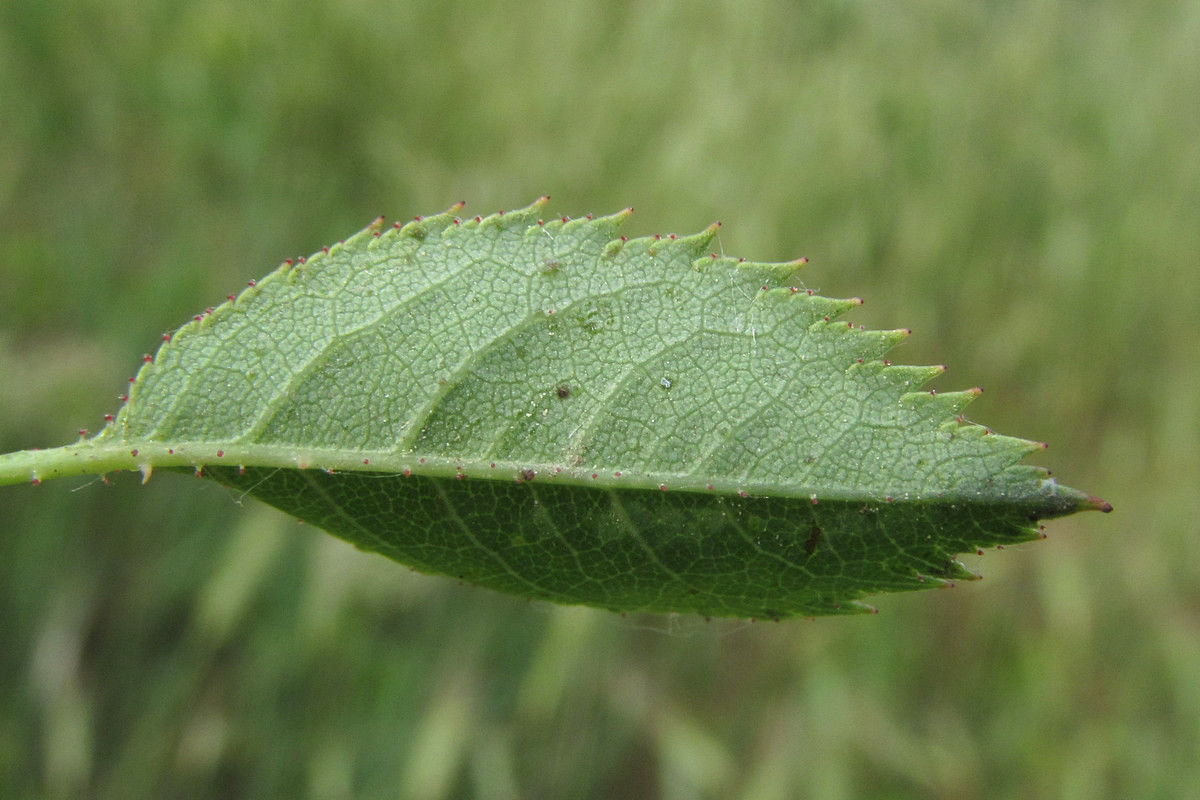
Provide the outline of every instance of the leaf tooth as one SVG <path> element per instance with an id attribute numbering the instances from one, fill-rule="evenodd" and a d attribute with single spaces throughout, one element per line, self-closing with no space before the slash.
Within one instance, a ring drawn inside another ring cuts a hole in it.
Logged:
<path id="1" fill-rule="evenodd" d="M 308 269 L 319 268 L 324 266 L 324 262 L 328 260 L 330 248 L 326 247 L 322 249 L 310 254 L 305 261 L 304 266 Z M 236 298 L 234 302 L 236 303 Z"/>
<path id="2" fill-rule="evenodd" d="M 460 213 L 466 205 L 465 201 L 458 201 L 442 213 L 424 218 L 431 234 L 436 233 L 438 238 L 453 236 L 462 232 L 466 222 L 460 217 Z"/>
<path id="3" fill-rule="evenodd" d="M 618 238 L 614 238 L 605 245 L 602 251 L 602 257 L 606 259 L 613 259 L 620 255 L 624 250 L 629 241 L 623 237 Z"/>
<path id="4" fill-rule="evenodd" d="M 382 228 L 385 218 L 381 215 L 373 220 L 365 227 L 351 236 L 330 247 L 331 251 L 344 248 L 353 250 L 370 244 L 377 236 Z"/>
<path id="5" fill-rule="evenodd" d="M 1031 524 L 1027 525 L 1013 524 L 1007 532 L 1007 538 L 1000 544 L 996 544 L 996 549 L 1003 549 L 1004 544 L 1019 544 L 1027 542 L 1034 541 L 1044 538 L 1040 529 L 1036 523 L 1038 519 L 1046 518 L 1046 516 L 1031 515 Z"/>
<path id="6" fill-rule="evenodd" d="M 838 323 L 836 327 L 830 325 L 831 321 L 858 305 L 855 298 L 846 299 L 825 297 L 820 295 L 809 295 L 804 292 L 793 293 L 790 288 L 772 289 L 765 285 L 760 285 L 753 303 L 764 313 L 778 314 L 777 320 L 784 330 L 791 330 L 796 335 L 820 334 L 825 336 L 836 335 L 850 331 L 846 323 Z"/>
<path id="7" fill-rule="evenodd" d="M 903 389 L 913 389 L 944 373 L 944 368 L 939 366 L 899 365 L 893 365 L 887 364 L 879 373 L 878 379 L 894 388 Z"/>
<path id="8" fill-rule="evenodd" d="M 543 232 L 556 232 L 565 228 L 568 220 L 564 218 L 551 218 L 543 221 L 539 220 L 538 226 L 542 229 Z"/>
<path id="9" fill-rule="evenodd" d="M 953 433 L 955 437 L 967 440 L 976 440 L 985 437 L 991 437 L 996 436 L 986 425 L 959 419 L 945 421 L 940 427 L 944 430 Z M 1022 457 L 1028 453 L 1021 453 Z"/>
<path id="10" fill-rule="evenodd" d="M 942 393 L 938 393 L 935 398 L 946 405 L 952 414 L 956 415 L 960 414 L 970 403 L 977 399 L 983 394 L 983 390 L 977 386 L 969 389 Z"/>
<path id="11" fill-rule="evenodd" d="M 858 371 L 866 369 L 876 372 L 886 369 L 881 358 L 895 346 L 897 340 L 892 331 L 874 331 L 864 330 L 849 324 L 821 322 L 830 330 L 830 335 L 838 337 L 837 341 L 830 343 L 829 356 L 845 364 L 848 370 L 852 369 Z"/>
<path id="12" fill-rule="evenodd" d="M 737 258 L 728 256 L 723 256 L 714 254 L 702 259 L 698 259 L 693 265 L 703 269 L 710 269 L 733 270 L 745 261 Z"/>
<path id="13" fill-rule="evenodd" d="M 909 332 L 906 328 L 895 330 L 860 330 L 858 335 L 859 349 L 857 356 L 857 363 L 853 365 L 857 368 L 877 371 L 889 369 L 880 359 L 909 336 Z"/>
<path id="14" fill-rule="evenodd" d="M 619 252 L 625 241 L 619 238 L 618 229 L 633 215 L 634 210 L 631 206 L 613 214 L 597 217 L 589 217 L 575 221 L 587 227 L 596 232 L 601 236 L 613 240 L 609 242 L 608 247 L 612 248 L 616 244 L 615 253 Z"/>
<path id="15" fill-rule="evenodd" d="M 862 300 L 856 297 L 852 298 L 830 298 L 818 295 L 809 296 L 796 294 L 795 297 L 803 302 L 807 301 L 818 305 L 821 310 L 821 322 L 831 322 L 847 312 L 862 305 Z"/>
<path id="16" fill-rule="evenodd" d="M 639 255 L 643 253 L 652 257 L 659 256 L 665 252 L 670 252 L 669 247 L 676 240 L 660 235 L 651 235 L 628 239 L 625 244 L 630 253 Z"/>
<path id="17" fill-rule="evenodd" d="M 435 234 L 439 236 L 452 235 L 461 229 L 461 220 L 458 216 L 466 204 L 464 200 L 455 203 L 446 210 L 438 214 L 427 217 L 423 220 L 430 234 Z"/>
<path id="18" fill-rule="evenodd" d="M 943 579 L 942 583 L 946 586 L 954 586 L 950 581 L 956 580 L 973 581 L 980 580 L 982 576 L 975 572 L 970 570 L 961 562 L 957 560 L 952 560 L 946 567 L 939 577 Z"/>
<path id="19" fill-rule="evenodd" d="M 574 231 L 581 228 L 592 230 L 596 229 L 594 216 L 588 215 L 588 216 L 573 218 L 565 218 L 561 220 L 562 225 L 562 229 L 566 232 Z"/>
<path id="20" fill-rule="evenodd" d="M 355 247 L 365 247 L 368 249 L 378 246 L 379 239 L 386 233 L 388 233 L 388 228 L 384 228 L 384 220 L 383 214 L 373 219 L 368 226 L 349 238 L 346 244 Z"/>
<path id="21" fill-rule="evenodd" d="M 705 257 L 706 252 L 721 226 L 721 222 L 715 222 L 696 234 L 680 236 L 673 234 L 644 237 L 634 240 L 635 243 L 646 246 L 648 250 L 660 254 L 681 254 L 686 258 L 694 262 L 698 262 L 697 266 L 705 266 L 712 261 L 712 257 Z"/>
<path id="22" fill-rule="evenodd" d="M 808 262 L 807 258 L 800 258 L 785 262 L 756 262 L 743 259 L 726 259 L 716 259 L 722 263 L 731 262 L 733 267 L 744 274 L 753 274 L 756 280 L 765 284 L 768 289 L 779 288 L 790 294 L 803 294 L 810 297 L 817 296 L 815 292 L 799 291 L 798 287 L 794 287 L 796 273 Z M 862 303 L 861 299 L 855 298 L 854 306 Z M 793 292 L 793 287 L 798 291 Z"/>
<path id="23" fill-rule="evenodd" d="M 857 600 L 850 600 L 833 603 L 821 610 L 827 614 L 877 614 L 879 610 L 875 607 Z"/>
<path id="24" fill-rule="evenodd" d="M 990 434 L 994 440 L 1002 441 L 1016 449 L 1020 449 L 1022 456 L 1029 455 L 1043 451 L 1049 446 L 1046 443 L 1012 436 L 1004 435 Z M 1050 472 L 1042 467 L 1033 467 L 1048 476 Z"/>
<path id="25" fill-rule="evenodd" d="M 394 237 L 399 239 L 408 238 L 420 240 L 424 240 L 429 232 L 429 227 L 424 217 L 417 217 L 405 223 L 397 229 L 393 227 L 393 231 L 388 233 L 389 238 Z M 375 246 L 375 242 L 371 242 L 367 246 Z"/>
<path id="26" fill-rule="evenodd" d="M 901 398 L 901 402 L 926 419 L 935 420 L 952 420 L 971 402 L 982 394 L 982 390 L 976 388 L 963 391 L 939 392 L 933 390 L 905 393 Z"/>
<path id="27" fill-rule="evenodd" d="M 1024 464 L 1014 464 L 1004 469 L 995 480 L 1003 485 L 1023 487 L 1020 494 L 1008 491 L 1005 496 L 1006 500 L 1015 503 L 1028 503 L 1030 507 L 1028 519 L 1030 526 L 1020 528 L 1021 537 L 1015 540 L 1024 541 L 1042 538 L 1042 530 L 1036 526 L 1037 522 L 1086 510 L 1111 511 L 1111 505 L 1101 499 L 1072 488 L 1060 485 L 1044 467 Z M 992 444 L 1010 447 L 1018 459 L 1028 454 L 1028 445 L 1032 444 L 1041 447 L 1040 443 L 1033 443 L 1013 437 L 997 435 L 989 438 Z"/>
<path id="28" fill-rule="evenodd" d="M 392 240 L 408 238 L 423 241 L 431 237 L 437 238 L 448 229 L 456 229 L 455 221 L 458 213 L 466 204 L 460 201 L 443 212 L 428 216 L 417 216 L 403 224 L 397 223 L 368 243 L 368 247 L 379 247 Z"/>
<path id="29" fill-rule="evenodd" d="M 501 230 L 518 229 L 532 225 L 536 225 L 538 219 L 544 213 L 544 209 L 550 199 L 549 195 L 544 195 L 525 207 L 506 211 L 502 210 L 482 218 L 479 222 L 480 228 L 495 228 Z"/>

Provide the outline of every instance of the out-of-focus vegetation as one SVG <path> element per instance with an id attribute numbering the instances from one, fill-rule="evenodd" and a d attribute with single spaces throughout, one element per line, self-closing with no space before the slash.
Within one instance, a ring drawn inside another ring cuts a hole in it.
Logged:
<path id="1" fill-rule="evenodd" d="M 880 598 L 878 617 L 743 626 L 540 606 L 405 571 L 205 482 L 174 476 L 6 489 L 0 496 L 0 794 L 6 797 L 719 797 L 1174 798 L 1200 791 L 1200 370 L 1200 4 L 1189 2 L 776 2 L 280 3 L 9 0 L 0 12 L 0 448 L 63 444 L 116 408 L 125 378 L 165 332 L 288 257 L 310 253 L 384 213 L 405 218 L 467 200 L 470 214 L 523 205 L 545 192 L 563 215 L 637 206 L 632 233 L 693 232 L 720 218 L 724 251 L 760 260 L 810 257 L 810 287 L 868 299 L 857 321 L 916 330 L 894 361 L 950 364 L 940 388 L 987 387 L 973 419 L 1053 446 L 1041 459 L 1067 482 L 1106 497 L 1118 512 L 1052 522 L 1048 541 L 968 560 L 987 580 L 947 592 Z"/>

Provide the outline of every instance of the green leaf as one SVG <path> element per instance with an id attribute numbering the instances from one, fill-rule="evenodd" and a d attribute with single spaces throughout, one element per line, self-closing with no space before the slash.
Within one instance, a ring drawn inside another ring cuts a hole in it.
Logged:
<path id="1" fill-rule="evenodd" d="M 943 368 L 889 365 L 882 357 L 909 331 L 869 331 L 838 318 L 862 301 L 824 298 L 804 289 L 797 275 L 803 262 L 762 264 L 712 256 L 707 250 L 718 226 L 690 237 L 616 238 L 631 210 L 599 219 L 541 221 L 545 198 L 523 210 L 464 220 L 449 212 L 385 229 L 380 222 L 305 261 L 285 264 L 237 297 L 180 328 L 141 369 L 117 418 L 98 435 L 70 447 L 0 456 L 0 483 L 119 469 L 188 469 L 238 488 L 336 535 L 413 567 L 524 596 L 615 609 L 771 618 L 864 611 L 863 595 L 937 586 L 971 577 L 954 554 L 1037 538 L 1040 520 L 1108 504 L 1058 484 L 1042 469 L 1017 463 L 1042 445 L 993 433 L 959 416 L 979 391 L 936 393 L 919 389 Z"/>

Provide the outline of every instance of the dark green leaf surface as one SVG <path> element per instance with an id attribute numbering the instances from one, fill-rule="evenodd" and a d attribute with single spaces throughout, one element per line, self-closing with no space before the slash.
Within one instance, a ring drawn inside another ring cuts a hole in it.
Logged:
<path id="1" fill-rule="evenodd" d="M 943 585 L 947 578 L 968 578 L 955 553 L 1036 538 L 1039 520 L 1107 504 L 1056 484 L 1042 469 L 1017 463 L 1041 445 L 991 433 L 959 416 L 978 390 L 940 394 L 919 389 L 943 368 L 888 365 L 883 357 L 908 331 L 867 331 L 838 317 L 862 301 L 823 298 L 805 289 L 797 273 L 803 263 L 757 264 L 709 255 L 716 226 L 692 237 L 617 238 L 627 212 L 599 219 L 541 221 L 544 199 L 524 210 L 465 220 L 450 212 L 386 229 L 376 225 L 304 262 L 285 265 L 234 299 L 184 325 L 141 371 L 117 420 L 96 437 L 72 447 L 4 457 L 0 476 L 32 478 L 120 468 L 194 468 L 357 544 L 415 568 L 530 597 L 609 608 L 756 618 L 864 611 L 863 595 Z"/>

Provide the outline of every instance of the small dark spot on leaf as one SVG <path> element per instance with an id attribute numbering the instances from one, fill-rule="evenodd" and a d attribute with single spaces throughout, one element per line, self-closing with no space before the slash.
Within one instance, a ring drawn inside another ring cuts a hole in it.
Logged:
<path id="1" fill-rule="evenodd" d="M 813 525 L 809 536 L 805 543 L 805 550 L 806 554 L 811 556 L 817 548 L 822 532 L 819 526 Z"/>
<path id="2" fill-rule="evenodd" d="M 555 391 L 558 398 L 563 399 L 567 399 L 571 393 L 570 387 L 566 383 L 558 385 Z"/>

